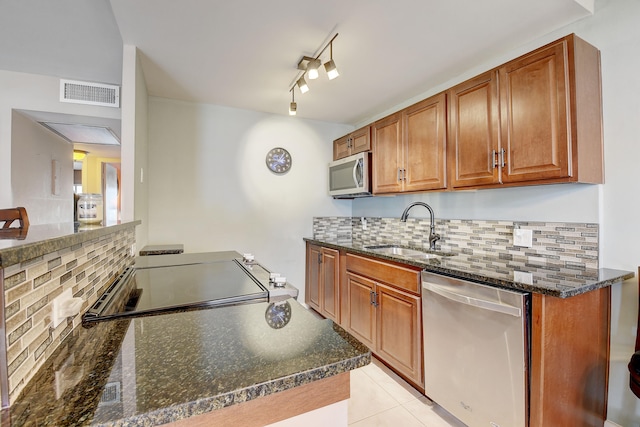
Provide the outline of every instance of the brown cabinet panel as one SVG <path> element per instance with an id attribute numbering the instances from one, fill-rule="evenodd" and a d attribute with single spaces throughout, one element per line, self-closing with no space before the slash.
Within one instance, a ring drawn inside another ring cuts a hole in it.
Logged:
<path id="1" fill-rule="evenodd" d="M 370 135 L 371 133 L 370 126 L 366 126 L 353 132 L 351 135 L 351 154 L 355 154 L 371 150 L 371 140 Z"/>
<path id="2" fill-rule="evenodd" d="M 320 247 L 307 244 L 307 269 L 305 291 L 305 302 L 317 311 L 321 311 L 320 304 L 320 270 L 322 253 Z"/>
<path id="3" fill-rule="evenodd" d="M 451 177 L 451 186 L 455 188 L 500 183 L 497 157 L 499 148 L 498 91 L 496 72 L 490 71 L 456 86 L 449 90 L 449 151 L 448 158 L 450 163 Z"/>
<path id="4" fill-rule="evenodd" d="M 411 295 L 378 283 L 376 289 L 378 308 L 377 343 L 376 350 L 378 354 L 400 372 L 417 384 L 422 385 L 422 335 L 420 309 L 421 301 L 419 297 Z"/>
<path id="5" fill-rule="evenodd" d="M 399 113 L 393 115 L 378 121 L 372 126 L 372 171 L 373 193 L 391 193 L 401 191 L 402 187 L 401 173 L 403 154 L 401 141 L 402 141 L 401 117 Z"/>
<path id="6" fill-rule="evenodd" d="M 372 303 L 372 296 L 375 286 L 374 282 L 363 277 L 347 272 L 347 290 L 348 300 L 345 326 L 347 327 L 348 331 L 371 349 L 375 349 L 376 329 L 376 308 Z"/>
<path id="7" fill-rule="evenodd" d="M 333 147 L 333 160 L 337 160 L 354 154 L 371 150 L 371 126 L 365 126 L 365 127 L 358 129 L 347 135 L 335 140 Z"/>
<path id="8" fill-rule="evenodd" d="M 334 141 L 333 150 L 333 160 L 337 160 L 346 157 L 350 154 L 350 137 L 351 136 L 347 135 Z"/>
<path id="9" fill-rule="evenodd" d="M 339 298 L 340 294 L 339 283 L 339 252 L 333 249 L 323 248 L 322 269 L 322 306 L 326 316 L 339 323 L 340 317 L 340 311 Z"/>
<path id="10" fill-rule="evenodd" d="M 306 270 L 305 297 L 305 302 L 312 308 L 324 316 L 340 324 L 340 272 L 339 251 L 314 245 L 307 243 Z"/>
<path id="11" fill-rule="evenodd" d="M 407 108 L 403 111 L 404 127 L 403 135 L 405 139 L 404 144 L 404 191 L 420 191 L 446 188 L 446 144 L 447 140 L 446 125 L 446 94 L 442 93 Z"/>
<path id="12" fill-rule="evenodd" d="M 596 426 L 601 427 L 606 419 L 607 390 L 609 359 L 609 344 L 611 288 L 607 287 L 565 299 L 536 294 L 532 294 L 531 368 L 530 427 L 563 426 Z"/>
<path id="13" fill-rule="evenodd" d="M 411 292 L 419 296 L 421 287 L 420 278 L 420 269 L 417 267 L 413 268 L 392 264 L 371 258 L 367 258 L 352 254 L 347 254 L 346 260 L 347 264 L 346 266 L 347 270 L 373 279 L 392 284 L 397 287 Z"/>
<path id="14" fill-rule="evenodd" d="M 504 183 L 566 177 L 571 175 L 570 165 L 571 143 L 568 132 L 569 120 L 568 68 L 564 65 L 568 62 L 567 41 L 561 40 L 555 44 L 509 63 L 499 68 L 502 142 L 506 151 L 502 179 Z"/>
<path id="15" fill-rule="evenodd" d="M 421 302 L 419 291 L 419 269 L 414 270 L 390 263 L 346 253 L 346 279 L 348 291 L 348 304 L 342 314 L 345 328 L 372 349 L 375 354 L 389 365 L 392 369 L 419 388 L 423 389 Z M 414 293 L 405 292 L 406 287 Z"/>

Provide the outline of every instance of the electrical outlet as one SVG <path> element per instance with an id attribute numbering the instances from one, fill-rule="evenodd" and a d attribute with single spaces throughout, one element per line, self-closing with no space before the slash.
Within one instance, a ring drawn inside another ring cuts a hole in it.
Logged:
<path id="1" fill-rule="evenodd" d="M 522 283 L 529 285 L 532 285 L 533 283 L 532 273 L 528 272 L 516 271 L 514 271 L 514 281 Z"/>
<path id="2" fill-rule="evenodd" d="M 133 243 L 130 248 L 130 251 L 129 255 L 131 256 L 135 256 L 136 252 L 136 245 L 137 244 Z"/>
<path id="3" fill-rule="evenodd" d="M 513 233 L 513 246 L 525 247 L 532 248 L 533 244 L 532 236 L 534 231 L 525 229 L 514 228 Z"/>
<path id="4" fill-rule="evenodd" d="M 361 217 L 361 222 L 362 230 L 367 230 L 367 221 L 365 217 Z"/>

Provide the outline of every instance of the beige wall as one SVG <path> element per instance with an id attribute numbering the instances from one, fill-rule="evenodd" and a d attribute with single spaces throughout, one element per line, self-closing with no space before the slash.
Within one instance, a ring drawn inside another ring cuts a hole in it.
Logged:
<path id="1" fill-rule="evenodd" d="M 12 165 L 21 165 L 11 169 L 11 185 L 13 196 L 13 206 L 22 206 L 26 208 L 31 224 L 46 224 L 54 222 L 73 222 L 73 173 L 72 154 L 73 148 L 71 144 L 19 112 L 14 111 L 12 122 Z M 52 164 L 54 160 L 58 163 L 59 173 L 57 187 L 57 194 L 53 194 L 53 168 Z"/>

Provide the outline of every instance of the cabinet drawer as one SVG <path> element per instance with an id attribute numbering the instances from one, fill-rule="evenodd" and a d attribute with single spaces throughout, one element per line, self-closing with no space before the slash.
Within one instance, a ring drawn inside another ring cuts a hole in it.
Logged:
<path id="1" fill-rule="evenodd" d="M 413 269 L 392 264 L 374 259 L 362 257 L 357 255 L 347 254 L 346 259 L 346 266 L 347 270 L 375 280 L 380 281 L 411 292 L 415 294 L 420 294 L 420 269 L 417 268 Z"/>

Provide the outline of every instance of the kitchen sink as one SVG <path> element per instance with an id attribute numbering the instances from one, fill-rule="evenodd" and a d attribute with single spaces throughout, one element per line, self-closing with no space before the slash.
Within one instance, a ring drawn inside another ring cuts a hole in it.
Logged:
<path id="1" fill-rule="evenodd" d="M 394 245 L 376 245 L 374 246 L 367 246 L 364 248 L 377 253 L 388 255 L 406 257 L 417 259 L 429 259 L 438 258 L 444 256 L 449 256 L 453 254 L 441 252 L 439 253 L 423 250 L 415 249 Z"/>

